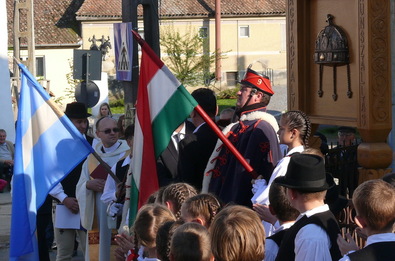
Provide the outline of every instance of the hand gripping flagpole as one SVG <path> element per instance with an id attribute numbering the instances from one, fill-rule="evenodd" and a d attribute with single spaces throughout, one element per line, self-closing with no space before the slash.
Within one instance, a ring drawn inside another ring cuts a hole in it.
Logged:
<path id="1" fill-rule="evenodd" d="M 229 140 L 222 132 L 219 128 L 207 114 L 201 107 L 202 106 L 198 105 L 194 109 L 204 120 L 227 147 L 230 151 L 242 165 L 248 173 L 253 174 L 252 176 L 255 178 L 259 175 L 257 174 L 256 174 L 254 170 L 251 166 Z M 145 44 L 147 44 L 141 37 L 138 33 L 133 30 L 132 31 L 133 35 L 136 40 L 141 46 Z"/>

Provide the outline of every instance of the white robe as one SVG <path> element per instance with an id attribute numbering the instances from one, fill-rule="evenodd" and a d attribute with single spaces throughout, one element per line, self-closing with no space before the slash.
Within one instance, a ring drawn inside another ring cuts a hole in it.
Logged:
<path id="1" fill-rule="evenodd" d="M 79 204 L 82 226 L 88 230 L 92 230 L 92 227 L 94 218 L 94 214 L 96 214 L 99 225 L 100 241 L 99 260 L 110 260 L 111 231 L 108 227 L 107 221 L 106 206 L 100 199 L 102 193 L 96 192 L 86 189 L 86 182 L 91 180 L 89 169 L 89 164 L 92 160 L 93 155 L 90 155 L 83 165 L 81 175 L 76 190 L 76 197 Z M 120 140 L 115 144 L 121 144 L 113 151 L 108 153 L 104 153 L 101 151 L 102 145 L 101 141 L 95 146 L 95 150 L 97 153 L 110 167 L 115 164 L 118 160 L 129 148 L 126 141 Z M 90 260 L 88 241 L 87 243 L 87 252 L 85 256 L 85 260 Z"/>

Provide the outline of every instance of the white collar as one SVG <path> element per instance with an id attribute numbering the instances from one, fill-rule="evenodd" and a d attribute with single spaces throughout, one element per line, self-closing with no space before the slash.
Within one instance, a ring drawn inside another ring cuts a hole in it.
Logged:
<path id="1" fill-rule="evenodd" d="M 273 232 L 273 234 L 277 233 L 283 230 L 288 229 L 296 222 L 294 221 L 291 222 L 283 223 L 280 227 L 276 228 Z"/>
<path id="2" fill-rule="evenodd" d="M 316 214 L 324 212 L 329 211 L 329 206 L 327 204 L 323 204 L 325 205 L 322 205 L 318 207 L 312 209 L 300 214 L 297 219 L 298 220 L 304 216 L 305 214 L 308 218 Z"/>
<path id="3" fill-rule="evenodd" d="M 109 153 L 113 152 L 120 146 L 120 142 L 118 141 L 110 147 L 109 148 L 105 148 L 103 145 L 102 147 L 105 153 Z"/>
<path id="4" fill-rule="evenodd" d="M 178 132 L 173 131 L 173 132 L 172 136 L 176 134 L 180 134 L 185 135 L 186 131 L 186 125 L 184 122 L 182 129 Z"/>
<path id="5" fill-rule="evenodd" d="M 286 156 L 288 156 L 294 153 L 300 152 L 298 153 L 300 153 L 304 151 L 304 146 L 303 145 L 295 147 L 288 152 L 287 152 Z"/>
<path id="6" fill-rule="evenodd" d="M 395 234 L 393 233 L 381 233 L 377 234 L 374 234 L 368 237 L 366 242 L 366 246 L 365 247 L 371 244 L 380 242 L 384 242 L 395 241 Z"/>
<path id="7" fill-rule="evenodd" d="M 201 123 L 198 127 L 194 128 L 196 129 L 192 132 L 195 133 L 199 130 L 199 128 L 205 124 L 207 122 L 205 122 Z"/>

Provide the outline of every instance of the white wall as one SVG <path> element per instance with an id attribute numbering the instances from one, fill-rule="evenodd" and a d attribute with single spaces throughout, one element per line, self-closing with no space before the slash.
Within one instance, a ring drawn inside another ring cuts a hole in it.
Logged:
<path id="1" fill-rule="evenodd" d="M 10 85 L 10 77 L 8 63 L 7 49 L 8 42 L 7 23 L 6 0 L 0 0 L 0 34 L 2 36 L 0 40 L 0 129 L 5 129 L 7 133 L 7 139 L 15 143 L 15 131 L 14 118 L 12 108 L 11 96 Z"/>

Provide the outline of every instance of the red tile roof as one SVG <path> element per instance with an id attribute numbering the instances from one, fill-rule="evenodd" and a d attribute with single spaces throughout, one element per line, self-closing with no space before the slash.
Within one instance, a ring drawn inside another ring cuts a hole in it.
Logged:
<path id="1" fill-rule="evenodd" d="M 84 0 L 34 0 L 35 45 L 38 46 L 42 45 L 46 46 L 77 45 L 81 38 L 79 36 L 79 26 L 75 18 L 75 13 L 80 7 Z M 8 24 L 9 46 L 12 46 L 13 40 L 13 15 L 14 11 L 13 8 L 14 0 L 7 0 L 7 12 Z M 25 30 L 27 24 L 23 23 L 21 29 Z"/>
<path id="2" fill-rule="evenodd" d="M 284 0 L 221 0 L 221 12 L 224 17 L 229 16 L 262 16 L 285 15 L 286 5 Z M 159 8 L 158 13 L 161 18 L 171 18 L 202 17 L 211 17 L 214 15 L 215 7 L 215 0 L 185 0 L 181 1 L 177 0 L 159 0 Z M 121 0 L 85 0 L 85 2 L 77 13 L 77 19 L 81 20 L 98 18 L 102 19 L 121 18 Z M 138 12 L 140 17 L 142 14 L 141 7 Z"/>
<path id="3" fill-rule="evenodd" d="M 80 40 L 80 28 L 77 20 L 120 20 L 122 13 L 122 0 L 34 0 L 35 34 L 35 39 L 36 47 L 43 46 L 52 46 L 77 45 Z M 284 0 L 221 0 L 221 12 L 223 17 L 238 16 L 264 16 L 285 15 L 286 6 Z M 163 18 L 214 17 L 215 0 L 159 0 L 159 6 L 158 15 Z M 8 31 L 9 37 L 9 46 L 12 46 L 13 38 L 13 6 L 14 0 L 7 0 Z M 139 11 L 139 16 L 143 15 L 141 5 Z"/>

